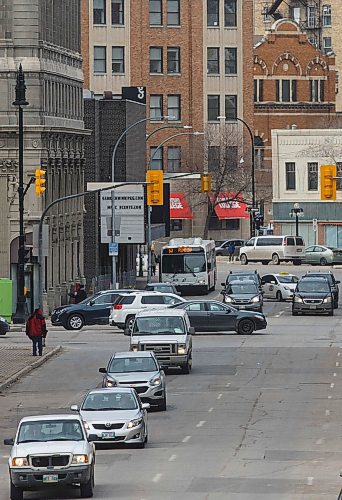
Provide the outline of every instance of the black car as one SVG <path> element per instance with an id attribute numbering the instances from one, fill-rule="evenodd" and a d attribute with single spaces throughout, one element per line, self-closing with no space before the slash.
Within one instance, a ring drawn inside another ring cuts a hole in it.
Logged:
<path id="1" fill-rule="evenodd" d="M 4 318 L 0 316 L 0 335 L 4 335 L 10 330 L 10 326 Z"/>
<path id="2" fill-rule="evenodd" d="M 292 310 L 292 315 L 296 316 L 300 313 L 326 313 L 332 317 L 334 314 L 334 301 L 332 291 L 327 279 L 320 277 L 307 277 L 299 281 L 293 295 Z"/>
<path id="3" fill-rule="evenodd" d="M 310 278 L 324 278 L 328 280 L 334 299 L 334 309 L 338 308 L 339 296 L 339 289 L 338 284 L 340 284 L 340 281 L 335 279 L 335 278 L 332 272 L 328 271 L 326 272 L 308 272 L 307 274 L 303 275 L 301 279 Z"/>
<path id="4" fill-rule="evenodd" d="M 223 302 L 227 304 L 231 305 L 237 309 L 242 309 L 252 311 L 262 312 L 263 306 L 263 294 L 258 287 L 255 281 L 249 280 L 235 280 L 228 283 L 222 291 L 223 298 Z"/>
<path id="5" fill-rule="evenodd" d="M 85 325 L 104 324 L 108 324 L 110 311 L 113 304 L 121 292 L 129 293 L 133 290 L 108 290 L 106 291 L 102 291 L 86 299 L 78 304 L 67 305 L 55 308 L 51 315 L 51 323 L 55 326 L 62 326 L 66 329 L 71 330 L 79 330 Z"/>
<path id="6" fill-rule="evenodd" d="M 257 270 L 253 270 L 255 271 L 230 271 L 228 275 L 227 274 L 226 282 L 220 284 L 224 287 L 225 287 L 233 281 L 254 281 L 259 289 L 262 291 L 261 286 L 261 278 Z"/>
<path id="7" fill-rule="evenodd" d="M 191 326 L 194 327 L 196 332 L 203 331 L 235 331 L 240 334 L 244 334 L 248 335 L 257 330 L 265 329 L 267 325 L 266 317 L 261 313 L 243 310 L 238 310 L 233 307 L 215 300 L 193 300 L 172 306 L 173 308 L 184 309 L 187 311 L 190 321 Z"/>

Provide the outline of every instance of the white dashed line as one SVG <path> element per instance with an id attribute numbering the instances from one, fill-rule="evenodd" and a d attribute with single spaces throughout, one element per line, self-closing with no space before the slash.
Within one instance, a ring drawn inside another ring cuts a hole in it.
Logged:
<path id="1" fill-rule="evenodd" d="M 155 483 L 159 482 L 162 476 L 162 474 L 161 473 L 157 473 L 153 478 L 152 481 Z"/>
<path id="2" fill-rule="evenodd" d="M 174 454 L 173 455 L 172 454 L 168 460 L 170 462 L 172 462 L 176 460 L 177 456 L 178 455 Z"/>
<path id="3" fill-rule="evenodd" d="M 313 484 L 314 478 L 315 477 L 308 477 L 307 480 L 307 485 L 311 486 Z"/>
<path id="4" fill-rule="evenodd" d="M 324 440 L 321 438 L 316 441 L 316 445 L 321 445 L 322 444 Z"/>
<path id="5" fill-rule="evenodd" d="M 329 394 L 328 399 L 332 399 L 332 396 L 330 395 Z"/>
<path id="6" fill-rule="evenodd" d="M 221 399 L 223 394 L 221 393 L 217 396 L 217 400 L 220 400 Z"/>
<path id="7" fill-rule="evenodd" d="M 280 316 L 280 314 L 276 314 L 275 317 L 275 318 L 279 318 Z"/>
<path id="8" fill-rule="evenodd" d="M 285 311 L 284 310 L 279 312 L 279 316 L 281 316 Z"/>
<path id="9" fill-rule="evenodd" d="M 339 362 L 336 362 L 335 365 L 337 367 L 339 367 Z"/>
<path id="10" fill-rule="evenodd" d="M 226 387 L 229 387 L 231 384 L 229 381 L 226 385 Z"/>
<path id="11" fill-rule="evenodd" d="M 341 352 L 338 352 L 337 354 L 338 358 L 341 354 Z"/>
<path id="12" fill-rule="evenodd" d="M 190 435 L 186 436 L 185 438 L 183 438 L 182 442 L 184 443 L 188 442 L 191 438 L 191 436 Z"/>
<path id="13" fill-rule="evenodd" d="M 328 416 L 330 415 L 330 410 L 326 409 L 328 410 L 325 410 L 325 415 Z"/>
<path id="14" fill-rule="evenodd" d="M 336 384 L 332 383 L 330 384 L 330 388 L 334 388 L 334 385 Z"/>
<path id="15" fill-rule="evenodd" d="M 335 378 L 337 375 L 336 371 L 333 375 Z"/>
<path id="16" fill-rule="evenodd" d="M 206 422 L 207 421 L 200 421 L 196 426 L 196 428 L 199 428 L 203 426 Z"/>
<path id="17" fill-rule="evenodd" d="M 214 409 L 214 407 L 211 407 L 208 411 L 210 414 Z"/>

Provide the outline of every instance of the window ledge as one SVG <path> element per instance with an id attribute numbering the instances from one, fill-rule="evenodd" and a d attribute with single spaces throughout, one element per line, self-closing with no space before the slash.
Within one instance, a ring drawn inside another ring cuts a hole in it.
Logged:
<path id="1" fill-rule="evenodd" d="M 97 28 L 98 27 L 107 27 L 107 23 L 102 23 L 100 24 L 93 24 L 93 27 Z"/>
<path id="2" fill-rule="evenodd" d="M 226 72 L 224 76 L 227 77 L 238 77 L 238 74 L 236 73 L 230 73 L 226 74 Z"/>
<path id="3" fill-rule="evenodd" d="M 125 24 L 111 24 L 111 27 L 114 28 L 125 28 Z"/>
<path id="4" fill-rule="evenodd" d="M 207 25 L 207 28 L 210 29 L 220 29 L 220 25 L 209 25 L 211 26 Z"/>
<path id="5" fill-rule="evenodd" d="M 103 76 L 107 75 L 107 72 L 94 72 L 94 76 Z"/>
<path id="6" fill-rule="evenodd" d="M 210 77 L 220 77 L 220 73 L 207 73 L 207 76 Z"/>
<path id="7" fill-rule="evenodd" d="M 176 73 L 177 72 L 173 72 L 171 73 L 167 73 L 167 76 L 181 76 L 181 73 L 180 72 Z"/>
<path id="8" fill-rule="evenodd" d="M 236 30 L 239 28 L 236 26 L 224 26 L 225 29 L 229 29 Z"/>
<path id="9" fill-rule="evenodd" d="M 112 72 L 112 76 L 126 76 L 126 73 L 123 73 L 119 72 L 121 73 Z"/>
<path id="10" fill-rule="evenodd" d="M 162 73 L 150 72 L 149 74 L 153 76 L 164 76 L 164 75 L 163 71 Z"/>
<path id="11" fill-rule="evenodd" d="M 152 28 L 163 28 L 163 24 L 159 25 L 151 25 L 150 23 L 149 27 Z"/>

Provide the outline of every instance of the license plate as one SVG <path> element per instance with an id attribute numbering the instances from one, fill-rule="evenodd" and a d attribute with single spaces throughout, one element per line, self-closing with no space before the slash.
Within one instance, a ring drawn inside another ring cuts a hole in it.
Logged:
<path id="1" fill-rule="evenodd" d="M 114 439 L 115 437 L 115 433 L 113 432 L 103 432 L 102 435 L 102 439 Z"/>
<path id="2" fill-rule="evenodd" d="M 54 483 L 58 482 L 58 475 L 43 475 L 43 483 Z"/>
<path id="3" fill-rule="evenodd" d="M 302 252 L 302 249 L 297 249 L 297 252 Z"/>
<path id="4" fill-rule="evenodd" d="M 310 305 L 310 309 L 316 309 L 316 305 Z"/>

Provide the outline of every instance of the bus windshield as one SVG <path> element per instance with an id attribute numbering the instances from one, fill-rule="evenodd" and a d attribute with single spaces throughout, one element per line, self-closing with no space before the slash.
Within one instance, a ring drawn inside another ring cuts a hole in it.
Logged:
<path id="1" fill-rule="evenodd" d="M 206 272 L 206 263 L 204 254 L 176 254 L 172 255 L 163 255 L 162 260 L 162 273 L 171 274 L 194 274 L 202 272 Z"/>

